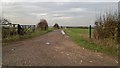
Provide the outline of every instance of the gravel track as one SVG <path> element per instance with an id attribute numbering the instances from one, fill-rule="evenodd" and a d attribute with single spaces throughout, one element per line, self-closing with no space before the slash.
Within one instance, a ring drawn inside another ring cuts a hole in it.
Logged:
<path id="1" fill-rule="evenodd" d="M 89 50 L 79 46 L 72 41 L 68 36 L 62 34 L 61 31 L 62 30 L 55 30 L 51 32 L 42 36 L 40 36 L 33 38 L 21 41 L 14 42 L 10 43 L 3 44 L 3 61 L 3 65 L 8 66 L 116 66 L 118 65 L 117 60 L 117 58 L 111 57 L 101 53 L 93 52 Z"/>

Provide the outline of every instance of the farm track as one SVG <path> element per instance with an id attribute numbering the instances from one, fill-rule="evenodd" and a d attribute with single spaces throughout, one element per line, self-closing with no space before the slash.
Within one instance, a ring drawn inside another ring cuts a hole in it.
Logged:
<path id="1" fill-rule="evenodd" d="M 42 36 L 37 37 L 30 39 L 26 39 L 28 40 L 21 41 L 10 43 L 3 44 L 3 61 L 3 65 L 8 66 L 88 66 L 116 66 L 117 64 L 117 58 L 111 57 L 104 54 L 100 53 L 93 52 L 84 48 L 79 46 L 72 41 L 68 36 L 64 35 L 62 35 L 61 30 L 56 30 Z"/>

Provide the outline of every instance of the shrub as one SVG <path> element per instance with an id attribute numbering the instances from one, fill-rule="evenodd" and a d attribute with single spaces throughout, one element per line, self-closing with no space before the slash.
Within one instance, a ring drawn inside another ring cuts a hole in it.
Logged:
<path id="1" fill-rule="evenodd" d="M 41 19 L 39 23 L 37 25 L 38 30 L 40 28 L 42 30 L 47 30 L 48 28 L 48 24 L 46 20 L 45 19 Z"/>
<path id="2" fill-rule="evenodd" d="M 53 28 L 58 29 L 60 28 L 58 24 L 56 23 L 53 27 Z"/>
<path id="3" fill-rule="evenodd" d="M 104 14 L 105 15 L 98 17 L 100 18 L 96 20 L 95 25 L 95 30 L 94 34 L 96 34 L 93 36 L 97 36 L 95 38 L 97 37 L 97 39 L 102 39 L 109 38 L 115 40 L 116 39 L 117 31 L 118 17 L 117 13 L 108 13 Z"/>
<path id="4" fill-rule="evenodd" d="M 113 12 L 111 12 L 107 13 L 109 12 L 106 13 L 102 15 L 96 20 L 95 25 L 95 29 L 93 33 L 95 35 L 93 36 L 95 40 L 99 41 L 103 41 L 100 43 L 104 43 L 102 44 L 108 46 L 112 47 L 110 46 L 114 47 L 118 47 L 119 46 L 115 46 L 113 45 L 117 45 L 115 44 L 119 41 L 117 40 L 120 40 L 120 38 L 118 38 L 119 33 L 118 35 L 119 31 L 118 26 L 119 26 L 118 23 L 119 21 L 118 20 L 119 16 L 118 18 L 118 13 L 116 12 L 111 13 Z"/>

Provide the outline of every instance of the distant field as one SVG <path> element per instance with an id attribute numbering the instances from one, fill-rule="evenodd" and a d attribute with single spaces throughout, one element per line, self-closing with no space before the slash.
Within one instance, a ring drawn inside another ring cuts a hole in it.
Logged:
<path id="1" fill-rule="evenodd" d="M 107 53 L 105 54 L 116 56 L 117 54 L 118 49 L 113 47 L 107 47 L 103 45 L 97 44 L 93 42 L 93 39 L 89 39 L 89 29 L 73 28 L 69 28 L 65 29 L 65 31 L 67 34 L 68 35 L 72 38 L 71 39 L 79 45 L 88 49 L 98 52 Z M 94 29 L 92 29 L 92 33 L 94 31 Z M 93 35 L 94 34 L 92 34 L 92 35 Z M 101 41 L 101 43 L 102 43 L 102 42 Z"/>

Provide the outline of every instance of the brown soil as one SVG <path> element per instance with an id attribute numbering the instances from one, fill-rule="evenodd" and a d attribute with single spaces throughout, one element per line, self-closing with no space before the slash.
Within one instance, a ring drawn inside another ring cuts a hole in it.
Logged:
<path id="1" fill-rule="evenodd" d="M 114 66 L 118 65 L 117 60 L 117 58 L 114 58 L 101 53 L 93 52 L 89 50 L 79 46 L 72 41 L 68 36 L 64 35 L 62 35 L 61 30 L 56 30 L 42 36 L 29 39 L 21 41 L 9 43 L 3 44 L 3 65 L 10 66 Z"/>

